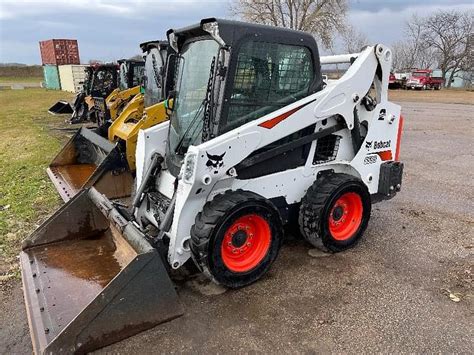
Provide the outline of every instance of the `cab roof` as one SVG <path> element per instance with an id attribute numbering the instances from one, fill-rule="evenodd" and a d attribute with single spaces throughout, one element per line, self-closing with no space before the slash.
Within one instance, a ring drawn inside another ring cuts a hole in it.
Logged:
<path id="1" fill-rule="evenodd" d="M 309 47 L 313 47 L 317 51 L 317 45 L 315 39 L 311 34 L 304 32 L 280 27 L 249 23 L 238 21 L 215 18 L 205 18 L 198 23 L 193 25 L 177 29 L 168 29 L 167 34 L 168 40 L 171 44 L 170 34 L 176 36 L 176 44 L 180 52 L 184 43 L 191 38 L 206 36 L 211 36 L 204 28 L 204 24 L 216 23 L 218 29 L 219 35 L 228 46 L 232 46 L 242 38 L 250 36 L 261 35 L 266 37 L 270 36 L 274 39 L 274 43 L 284 39 L 286 43 L 289 39 L 296 44 L 303 44 Z"/>

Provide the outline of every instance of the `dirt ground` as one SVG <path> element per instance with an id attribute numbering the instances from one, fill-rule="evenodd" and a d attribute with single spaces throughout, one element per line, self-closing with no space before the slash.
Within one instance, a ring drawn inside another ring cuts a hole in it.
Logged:
<path id="1" fill-rule="evenodd" d="M 405 125 L 401 157 L 405 164 L 402 192 L 392 200 L 375 205 L 365 237 L 357 247 L 347 252 L 327 256 L 311 255 L 309 246 L 290 232 L 274 267 L 264 279 L 245 289 L 215 294 L 195 279 L 179 285 L 179 294 L 186 311 L 184 316 L 99 351 L 118 353 L 205 353 L 254 352 L 383 353 L 473 353 L 473 295 L 472 286 L 474 234 L 473 126 L 474 106 L 457 104 L 427 103 L 419 101 L 402 103 Z M 0 353 L 27 353 L 32 351 L 19 281 L 11 281 L 0 292 Z"/>

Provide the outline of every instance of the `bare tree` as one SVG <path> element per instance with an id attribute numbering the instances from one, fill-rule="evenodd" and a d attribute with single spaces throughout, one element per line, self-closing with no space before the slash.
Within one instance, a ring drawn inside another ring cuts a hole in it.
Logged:
<path id="1" fill-rule="evenodd" d="M 423 38 L 425 31 L 425 19 L 415 14 L 405 23 L 404 35 L 405 39 L 401 41 L 396 42 L 392 47 L 394 54 L 394 59 L 393 66 L 398 69 L 407 68 L 431 68 L 436 62 L 432 47 L 425 42 Z"/>
<path id="2" fill-rule="evenodd" d="M 354 53 L 358 52 L 365 46 L 369 45 L 369 40 L 366 34 L 358 30 L 351 25 L 346 25 L 344 29 L 341 32 L 340 37 L 342 41 L 343 49 L 345 51 L 348 53 Z"/>
<path id="3" fill-rule="evenodd" d="M 424 24 L 422 39 L 427 45 L 434 50 L 438 58 L 439 67 L 442 73 L 444 79 L 449 72 L 446 86 L 450 87 L 453 79 L 458 72 L 463 69 L 472 70 L 472 61 L 473 41 L 473 16 L 472 12 L 465 13 L 458 11 L 439 11 L 425 19 Z"/>
<path id="4" fill-rule="evenodd" d="M 331 48 L 335 34 L 345 28 L 345 24 L 348 7 L 348 0 L 233 0 L 231 3 L 231 12 L 236 15 L 247 21 L 263 24 L 271 25 L 309 32 L 319 37 L 326 48 Z"/>

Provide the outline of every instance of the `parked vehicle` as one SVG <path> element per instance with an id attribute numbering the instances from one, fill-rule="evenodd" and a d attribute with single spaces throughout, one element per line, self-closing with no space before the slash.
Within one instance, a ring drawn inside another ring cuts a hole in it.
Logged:
<path id="1" fill-rule="evenodd" d="M 432 89 L 439 90 L 443 87 L 444 83 L 444 79 L 440 77 L 432 77 L 432 70 L 428 69 L 424 70 L 417 70 L 413 71 L 410 77 L 407 82 L 406 87 L 408 89 L 419 89 L 423 90 Z"/>

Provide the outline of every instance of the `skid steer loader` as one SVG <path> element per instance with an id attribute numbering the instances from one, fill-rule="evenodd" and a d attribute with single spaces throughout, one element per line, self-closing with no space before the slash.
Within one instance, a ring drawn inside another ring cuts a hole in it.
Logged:
<path id="1" fill-rule="evenodd" d="M 64 201 L 68 201 L 83 188 L 93 186 L 108 197 L 114 199 L 120 198 L 125 200 L 130 196 L 134 177 L 135 147 L 139 129 L 150 127 L 155 124 L 166 120 L 167 116 L 162 101 L 170 87 L 166 82 L 166 71 L 173 72 L 173 60 L 167 65 L 167 56 L 168 46 L 166 42 L 161 41 L 145 42 L 140 45 L 146 58 L 143 82 L 143 94 L 139 93 L 127 103 L 118 117 L 106 126 L 109 140 L 103 137 L 104 123 L 94 132 L 86 128 L 79 129 L 53 160 L 46 171 Z"/>
<path id="2" fill-rule="evenodd" d="M 125 153 L 128 166 L 131 171 L 135 171 L 135 157 L 136 145 L 139 131 L 153 126 L 167 119 L 166 109 L 164 99 L 167 93 L 172 90 L 172 82 L 174 71 L 174 58 L 173 51 L 167 42 L 161 41 L 144 42 L 140 46 L 146 59 L 146 74 L 144 85 L 144 93 L 135 96 L 116 120 L 112 122 L 108 131 L 108 137 L 110 141 L 119 143 Z"/>
<path id="3" fill-rule="evenodd" d="M 107 97 L 117 86 L 118 81 L 117 76 L 118 65 L 114 64 L 95 64 L 85 68 L 85 79 L 83 83 L 83 89 L 76 96 L 72 105 L 64 101 L 60 101 L 53 105 L 47 112 L 54 114 L 73 113 L 67 121 L 72 124 L 90 121 L 95 123 L 97 120 L 93 97 Z"/>
<path id="4" fill-rule="evenodd" d="M 142 80 L 144 73 L 144 60 L 122 59 L 117 61 L 119 65 L 119 82 L 118 87 L 111 92 L 106 98 L 100 97 L 94 97 L 94 106 L 97 113 L 97 124 L 100 129 L 99 132 L 104 132 L 104 136 L 107 137 L 107 133 L 110 122 L 115 120 L 126 105 L 132 98 L 140 93 Z"/>
<path id="5" fill-rule="evenodd" d="M 392 60 L 392 50 L 381 44 L 366 47 L 359 53 L 320 58 L 314 37 L 306 33 L 286 29 L 210 18 L 190 27 L 168 31 L 168 41 L 177 53 L 175 89 L 167 103 L 171 120 L 140 131 L 136 151 L 137 187 L 133 201 L 133 215 L 126 214 L 93 187 L 82 191 L 25 241 L 21 259 L 25 293 L 33 341 L 37 352 L 59 348 L 78 351 L 77 343 L 90 348 L 106 344 L 94 342 L 99 336 L 112 341 L 128 335 L 115 333 L 116 328 L 131 329 L 125 315 L 130 315 L 134 325 L 138 317 L 128 295 L 117 294 L 115 305 L 123 301 L 123 307 L 101 314 L 91 302 L 80 312 L 92 317 L 96 311 L 105 327 L 87 323 L 79 316 L 44 336 L 45 321 L 58 319 L 58 309 L 51 305 L 53 298 L 65 303 L 76 283 L 69 287 L 60 281 L 48 290 L 41 273 L 31 269 L 50 247 L 62 258 L 45 258 L 55 262 L 53 270 L 67 269 L 79 258 L 91 258 L 100 251 L 104 233 L 112 231 L 112 252 L 122 254 L 125 245 L 141 256 L 135 246 L 141 241 L 166 255 L 162 265 L 150 276 L 169 282 L 165 269 L 178 269 L 191 259 L 212 281 L 231 288 L 243 287 L 261 278 L 270 268 L 277 256 L 283 240 L 283 226 L 296 216 L 302 235 L 310 244 L 331 252 L 342 251 L 355 245 L 362 236 L 369 221 L 372 202 L 394 197 L 401 188 L 403 164 L 399 160 L 400 144 L 403 122 L 399 106 L 387 101 L 388 81 Z M 105 288 L 92 294 L 96 296 L 117 292 L 114 282 L 134 264 L 133 260 L 108 285 L 102 271 L 85 266 L 85 275 L 104 281 Z M 346 63 L 350 66 L 339 80 L 329 81 L 323 89 L 321 65 Z M 135 289 L 135 305 L 150 297 L 168 307 L 167 300 L 148 288 Z M 58 243 L 40 237 L 52 230 Z M 95 335 L 90 344 L 83 333 Z M 129 290 L 144 285 L 130 282 Z M 39 332 L 44 343 L 35 343 Z M 77 331 L 77 318 L 80 322 L 82 332 Z M 75 250 L 76 244 L 81 245 L 79 254 Z M 82 216 L 71 221 L 68 216 Z M 105 308 L 110 297 L 103 301 Z"/>

